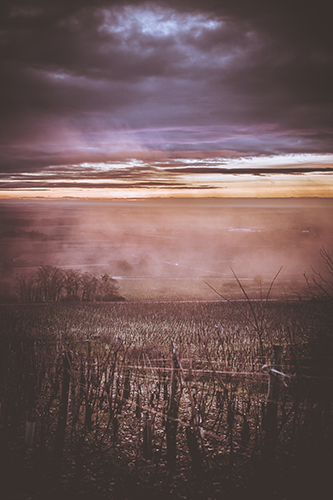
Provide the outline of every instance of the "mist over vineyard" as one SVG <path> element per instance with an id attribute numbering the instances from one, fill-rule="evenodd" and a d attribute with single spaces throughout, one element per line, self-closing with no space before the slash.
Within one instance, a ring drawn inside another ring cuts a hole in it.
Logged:
<path id="1" fill-rule="evenodd" d="M 303 282 L 303 273 L 322 266 L 319 251 L 322 244 L 328 249 L 333 247 L 332 225 L 333 217 L 333 204 L 331 200 L 308 199 L 272 200 L 213 199 L 167 199 L 94 201 L 46 200 L 2 200 L 0 206 L 0 268 L 2 287 L 10 287 L 16 274 L 33 272 L 42 265 L 51 265 L 63 268 L 76 268 L 97 275 L 106 273 L 118 279 L 121 294 L 130 299 L 212 299 L 217 297 L 203 281 L 207 281 L 224 293 L 229 292 L 235 281 L 231 270 L 257 288 L 260 282 L 269 282 L 281 266 L 284 266 L 275 289 L 283 294 Z"/>

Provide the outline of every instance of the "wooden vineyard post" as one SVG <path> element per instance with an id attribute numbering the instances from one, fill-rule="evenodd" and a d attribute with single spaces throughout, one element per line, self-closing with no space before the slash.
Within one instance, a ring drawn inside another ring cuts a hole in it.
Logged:
<path id="1" fill-rule="evenodd" d="M 35 429 L 35 420 L 32 420 L 32 418 L 28 419 L 30 420 L 26 420 L 25 435 L 24 442 L 26 447 L 28 448 L 32 448 Z"/>
<path id="2" fill-rule="evenodd" d="M 192 469 L 195 476 L 199 476 L 202 472 L 203 468 L 203 452 L 200 443 L 201 438 L 200 417 L 195 407 L 192 412 L 191 426 L 186 428 L 186 438 L 188 447 L 192 462 Z"/>
<path id="3" fill-rule="evenodd" d="M 232 474 L 234 457 L 234 434 L 233 430 L 234 428 L 235 408 L 234 410 L 235 402 L 231 400 L 230 400 L 228 404 L 227 422 L 228 426 L 227 435 L 229 435 L 230 448 L 229 463 L 229 468 L 230 474 Z"/>
<path id="4" fill-rule="evenodd" d="M 136 413 L 136 418 L 140 420 L 141 418 L 142 409 L 141 408 L 141 394 L 140 396 L 141 388 L 139 384 L 137 391 L 136 400 L 136 408 L 135 415 Z"/>
<path id="5" fill-rule="evenodd" d="M 276 447 L 277 441 L 277 419 L 278 409 L 279 389 L 280 383 L 277 375 L 271 372 L 269 375 L 269 381 L 267 399 L 267 410 L 265 420 L 265 450 L 267 458 L 271 461 L 275 460 Z M 274 345 L 272 350 L 271 361 L 271 368 L 274 368 L 279 371 L 281 370 L 281 366 L 283 347 L 278 345 Z"/>
<path id="6" fill-rule="evenodd" d="M 176 459 L 177 455 L 176 438 L 178 422 L 178 414 L 180 397 L 179 376 L 179 366 L 177 352 L 177 347 L 173 345 L 172 369 L 171 382 L 171 389 L 167 415 L 166 428 L 167 450 L 167 466 L 170 471 L 174 471 L 176 467 Z"/>
<path id="7" fill-rule="evenodd" d="M 163 400 L 166 401 L 168 400 L 168 388 L 167 375 L 165 370 L 166 366 L 164 356 L 163 354 L 163 370 L 162 374 L 163 388 Z"/>
<path id="8" fill-rule="evenodd" d="M 65 434 L 67 419 L 68 401 L 69 395 L 70 379 L 70 375 L 72 359 L 72 355 L 70 351 L 68 351 L 63 353 L 63 372 L 62 387 L 61 398 L 59 408 L 59 414 L 55 438 L 54 455 L 54 475 L 56 479 L 60 474 L 61 464 L 62 458 L 65 439 Z"/>
<path id="9" fill-rule="evenodd" d="M 143 457 L 148 460 L 150 460 L 153 458 L 152 441 L 152 429 L 151 420 L 148 412 L 146 412 L 143 436 Z"/>
<path id="10" fill-rule="evenodd" d="M 112 441 L 113 443 L 117 443 L 118 439 L 119 426 L 119 422 L 117 417 L 116 414 L 113 418 L 112 423 L 113 430 L 112 437 Z"/>
<path id="11" fill-rule="evenodd" d="M 130 376 L 131 374 L 128 365 L 125 374 L 124 381 L 123 396 L 122 396 L 124 403 L 125 401 L 126 403 L 130 396 Z"/>
<path id="12" fill-rule="evenodd" d="M 32 448 L 34 436 L 36 420 L 35 416 L 36 414 L 36 397 L 35 378 L 33 372 L 31 372 L 28 378 L 28 414 L 26 422 L 24 443 L 27 448 Z"/>

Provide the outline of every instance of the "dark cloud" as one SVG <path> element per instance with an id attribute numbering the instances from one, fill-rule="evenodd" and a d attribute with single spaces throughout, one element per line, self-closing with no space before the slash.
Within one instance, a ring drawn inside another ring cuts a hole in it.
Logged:
<path id="1" fill-rule="evenodd" d="M 198 151 L 231 150 L 246 154 L 321 153 L 333 152 L 333 93 L 333 38 L 329 13 L 329 1 L 320 0 L 313 4 L 305 4 L 296 0 L 272 2 L 261 0 L 189 1 L 147 2 L 120 0 L 116 1 L 14 0 L 2 1 L 0 9 L 0 68 L 1 74 L 0 113 L 0 167 L 3 172 L 34 170 L 51 165 L 89 161 L 107 161 L 114 152 L 155 150 L 168 151 Z"/>

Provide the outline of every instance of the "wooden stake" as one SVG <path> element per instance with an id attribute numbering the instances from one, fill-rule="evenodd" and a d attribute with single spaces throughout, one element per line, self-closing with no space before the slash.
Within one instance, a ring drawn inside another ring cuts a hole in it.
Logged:
<path id="1" fill-rule="evenodd" d="M 201 474 L 203 470 L 203 454 L 198 439 L 198 434 L 199 430 L 197 426 L 186 427 L 186 438 L 192 462 L 192 466 L 193 472 L 196 476 Z"/>
<path id="2" fill-rule="evenodd" d="M 151 419 L 149 418 L 149 414 L 147 411 L 145 417 L 145 422 L 143 434 L 143 457 L 148 460 L 151 460 L 153 456 L 152 445 L 152 430 Z"/>
<path id="3" fill-rule="evenodd" d="M 33 421 L 26 420 L 25 436 L 24 443 L 27 448 L 32 448 L 34 435 L 35 429 L 35 420 Z"/>
<path id="4" fill-rule="evenodd" d="M 55 438 L 54 455 L 54 474 L 56 478 L 60 475 L 61 464 L 62 458 L 65 439 L 65 435 L 67 419 L 68 399 L 69 395 L 70 379 L 71 372 L 70 374 L 72 359 L 72 353 L 69 351 L 63 353 L 63 371 L 62 390 L 60 403 L 59 408 L 59 414 L 58 421 Z"/>
<path id="5" fill-rule="evenodd" d="M 269 460 L 274 461 L 275 459 L 277 439 L 277 421 L 278 407 L 279 391 L 280 385 L 278 376 L 270 372 L 267 399 L 267 406 L 265 428 L 265 449 L 266 455 Z M 272 350 L 271 361 L 271 368 L 275 368 L 277 370 L 281 371 L 281 366 L 283 347 L 278 345 L 274 345 Z"/>
<path id="6" fill-rule="evenodd" d="M 180 396 L 181 394 L 179 386 L 180 379 L 179 378 L 179 368 L 177 348 L 174 344 L 173 347 L 173 365 L 171 383 L 171 390 L 168 409 L 167 416 L 166 426 L 167 448 L 167 466 L 169 470 L 174 471 L 176 468 L 176 460 L 177 454 L 176 439 L 178 422 L 177 422 L 179 406 Z"/>

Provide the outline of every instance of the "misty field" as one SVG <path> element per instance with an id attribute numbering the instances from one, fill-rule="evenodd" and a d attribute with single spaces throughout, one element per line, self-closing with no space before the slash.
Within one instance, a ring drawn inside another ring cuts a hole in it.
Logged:
<path id="1" fill-rule="evenodd" d="M 0 307 L 1 377 L 0 466 L 5 478 L 3 486 L 13 499 L 76 498 L 242 498 L 247 495 L 265 496 L 268 492 L 275 498 L 297 498 L 310 492 L 320 497 L 327 487 L 332 456 L 332 309 L 328 303 L 315 301 L 261 301 L 252 302 L 144 302 L 4 305 Z M 282 375 L 269 376 L 274 346 L 280 346 L 282 358 L 275 367 Z M 276 415 L 267 394 L 270 377 L 280 393 L 275 397 Z"/>
<path id="2" fill-rule="evenodd" d="M 304 284 L 303 272 L 311 273 L 311 265 L 317 269 L 323 264 L 318 252 L 322 244 L 329 249 L 333 248 L 333 204 L 331 199 L 228 199 L 208 198 L 201 199 L 83 200 L 0 200 L 0 295 L 15 294 L 15 275 L 34 273 L 40 266 L 49 265 L 65 269 L 74 268 L 97 275 L 107 274 L 117 279 L 121 295 L 129 300 L 214 300 L 219 298 L 206 281 L 229 299 L 242 296 L 232 274 L 231 267 L 240 279 L 259 297 L 261 288 L 265 289 L 282 265 L 282 271 L 272 291 L 272 296 L 282 298 Z"/>

